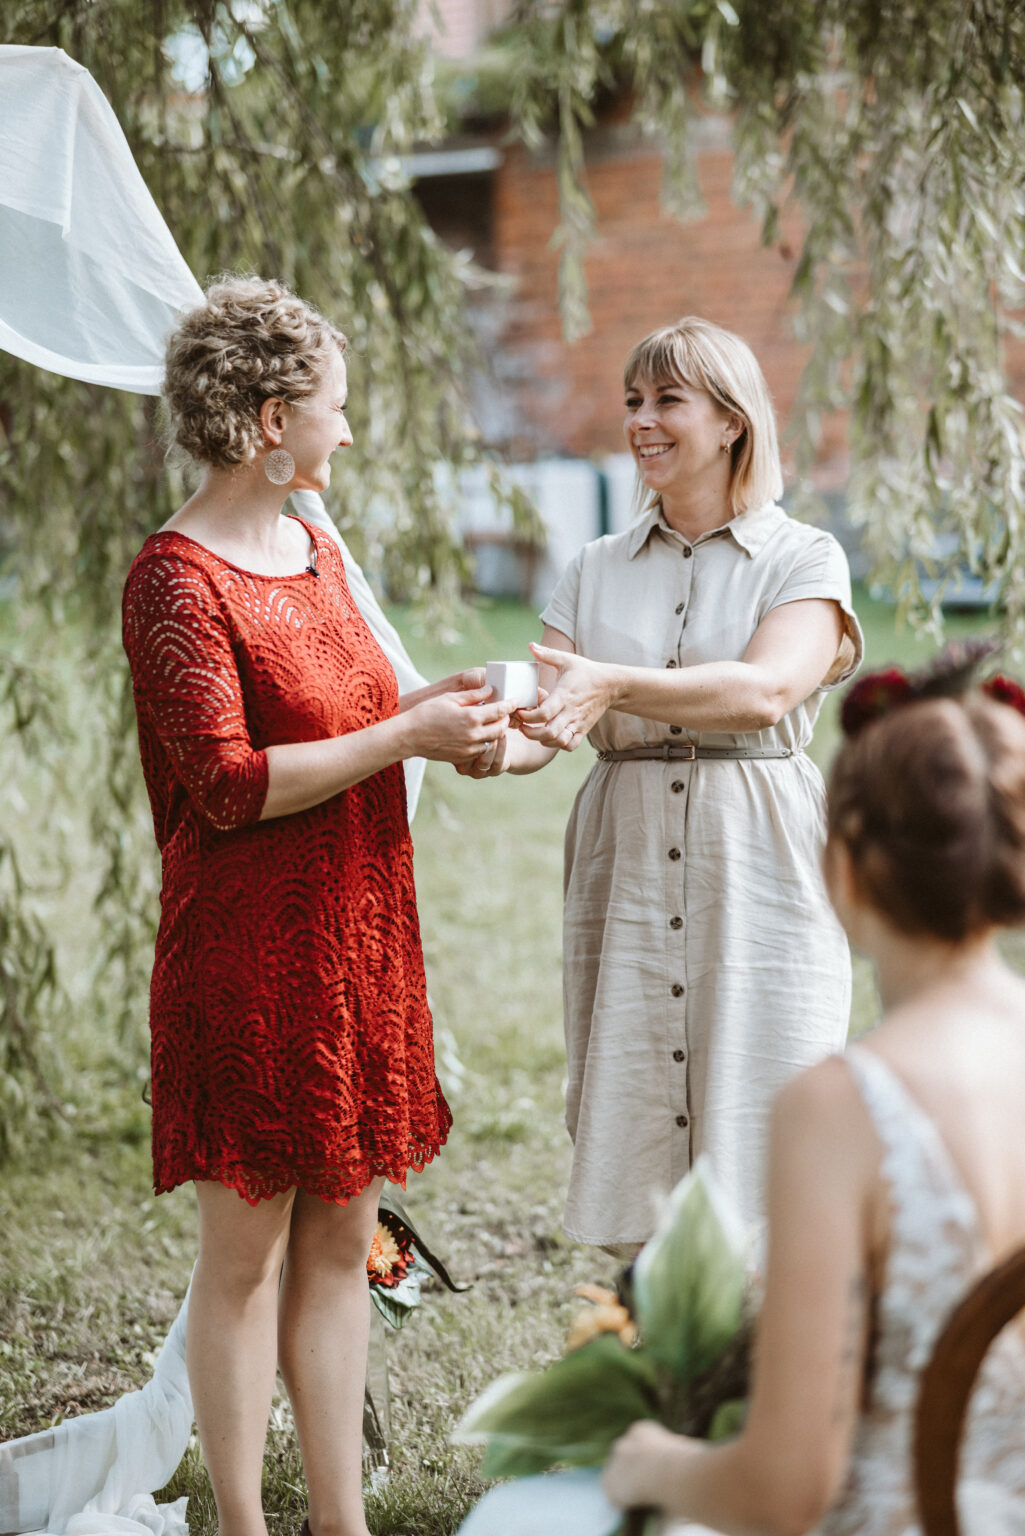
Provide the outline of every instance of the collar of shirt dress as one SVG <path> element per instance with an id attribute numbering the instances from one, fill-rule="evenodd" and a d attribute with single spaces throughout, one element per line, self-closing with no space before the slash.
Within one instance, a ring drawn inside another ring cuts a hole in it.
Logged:
<path id="1" fill-rule="evenodd" d="M 716 538 L 728 536 L 749 556 L 757 554 L 786 519 L 786 513 L 775 502 L 741 513 L 719 527 L 705 532 L 693 541 L 689 541 L 666 522 L 660 501 L 654 505 L 631 529 L 628 551 L 629 558 L 634 559 L 654 532 L 682 544 L 694 547 Z"/>

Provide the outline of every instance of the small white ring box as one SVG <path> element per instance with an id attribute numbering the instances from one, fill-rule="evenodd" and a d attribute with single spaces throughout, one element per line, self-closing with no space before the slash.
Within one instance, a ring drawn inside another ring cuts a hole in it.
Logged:
<path id="1" fill-rule="evenodd" d="M 538 663 L 525 661 L 487 662 L 485 672 L 486 685 L 494 688 L 496 699 L 503 700 L 518 708 L 532 708 L 538 704 Z"/>

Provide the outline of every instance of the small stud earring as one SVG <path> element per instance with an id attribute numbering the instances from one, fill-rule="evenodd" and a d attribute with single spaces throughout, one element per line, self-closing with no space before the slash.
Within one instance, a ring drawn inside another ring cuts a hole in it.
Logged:
<path id="1" fill-rule="evenodd" d="M 721 446 L 723 452 L 728 454 L 731 450 L 731 445 L 728 441 L 724 441 Z"/>
<path id="2" fill-rule="evenodd" d="M 286 485 L 293 479 L 296 469 L 294 458 L 288 451 L 277 447 L 267 454 L 264 463 L 264 472 L 268 480 L 275 485 Z"/>

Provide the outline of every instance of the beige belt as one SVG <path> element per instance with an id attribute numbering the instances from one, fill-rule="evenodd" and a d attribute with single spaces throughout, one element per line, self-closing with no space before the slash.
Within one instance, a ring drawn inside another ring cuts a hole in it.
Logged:
<path id="1" fill-rule="evenodd" d="M 708 747 L 690 743 L 665 742 L 660 744 L 620 750 L 599 750 L 597 754 L 598 760 L 604 763 L 647 760 L 672 761 L 693 761 L 697 759 L 726 760 L 735 759 L 783 759 L 795 755 L 793 749 L 783 748 L 738 747 L 734 748 Z"/>

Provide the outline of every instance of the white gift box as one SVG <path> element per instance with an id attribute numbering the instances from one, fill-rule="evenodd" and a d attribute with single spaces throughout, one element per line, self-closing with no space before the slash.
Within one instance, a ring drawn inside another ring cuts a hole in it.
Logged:
<path id="1" fill-rule="evenodd" d="M 505 661 L 486 663 L 486 685 L 494 689 L 496 698 L 508 702 L 517 708 L 532 708 L 538 704 L 538 663 L 525 661 Z"/>

